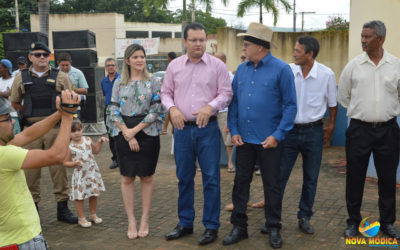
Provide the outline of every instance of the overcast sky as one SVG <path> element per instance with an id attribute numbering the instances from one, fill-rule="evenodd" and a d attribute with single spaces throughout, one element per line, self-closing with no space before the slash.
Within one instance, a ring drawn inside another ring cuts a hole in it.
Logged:
<path id="1" fill-rule="evenodd" d="M 312 29 L 325 28 L 325 23 L 329 16 L 340 16 L 349 21 L 350 0 L 296 0 L 296 13 L 303 12 L 315 12 L 315 14 L 304 14 L 304 29 Z M 227 22 L 228 26 L 242 26 L 247 27 L 250 22 L 258 22 L 259 20 L 258 8 L 254 8 L 245 14 L 245 18 L 239 18 L 236 16 L 237 10 L 237 6 L 240 0 L 227 0 L 230 2 L 226 8 L 221 2 L 221 0 L 213 0 L 214 4 L 212 10 L 212 15 L 216 17 L 223 17 Z M 280 5 L 280 13 L 276 27 L 293 27 L 293 12 L 287 14 Z M 182 0 L 171 0 L 169 7 L 170 10 L 182 9 Z M 273 26 L 273 19 L 271 14 L 264 12 L 263 17 L 263 23 L 269 26 Z M 296 27 L 301 28 L 301 15 L 298 13 Z M 293 0 L 288 0 L 289 3 L 293 5 Z M 205 6 L 199 6 L 204 10 L 205 10 Z"/>

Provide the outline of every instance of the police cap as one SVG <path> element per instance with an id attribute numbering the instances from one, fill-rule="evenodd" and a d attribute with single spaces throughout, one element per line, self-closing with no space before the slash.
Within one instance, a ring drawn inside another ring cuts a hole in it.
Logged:
<path id="1" fill-rule="evenodd" d="M 50 48 L 49 50 L 48 46 L 41 42 L 37 41 L 37 42 L 32 43 L 30 48 L 30 52 L 37 50 L 43 50 L 49 52 L 47 53 L 51 53 Z"/>

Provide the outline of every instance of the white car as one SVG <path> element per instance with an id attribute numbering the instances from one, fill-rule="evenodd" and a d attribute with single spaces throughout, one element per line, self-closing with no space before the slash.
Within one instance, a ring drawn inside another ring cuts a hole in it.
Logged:
<path id="1" fill-rule="evenodd" d="M 153 73 L 154 76 L 158 78 L 162 81 L 163 78 L 166 72 L 164 71 L 160 71 Z"/>

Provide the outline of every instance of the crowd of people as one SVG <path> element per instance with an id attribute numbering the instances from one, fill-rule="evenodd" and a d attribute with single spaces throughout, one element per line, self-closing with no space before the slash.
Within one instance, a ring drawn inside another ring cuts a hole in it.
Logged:
<path id="1" fill-rule="evenodd" d="M 3 58 L 0 63 L 0 201 L 0 247 L 26 249 L 47 249 L 46 243 L 41 232 L 38 208 L 40 189 L 41 167 L 48 167 L 54 186 L 58 220 L 87 227 L 104 222 L 96 213 L 98 198 L 105 188 L 94 154 L 100 152 L 102 144 L 108 142 L 112 153 L 111 169 L 119 168 L 121 176 L 121 191 L 128 222 L 126 236 L 130 239 L 148 237 L 155 173 L 160 150 L 160 134 L 167 134 L 166 116 L 173 127 L 174 153 L 178 183 L 178 225 L 165 235 L 166 240 L 175 240 L 193 233 L 195 215 L 194 202 L 194 180 L 197 164 L 201 171 L 204 200 L 202 222 L 205 229 L 198 242 L 199 246 L 209 244 L 217 240 L 220 223 L 221 198 L 220 193 L 220 136 L 222 136 L 228 155 L 228 171 L 235 174 L 232 193 L 231 216 L 232 231 L 222 241 L 222 245 L 232 245 L 248 237 L 247 209 L 254 169 L 258 165 L 263 184 L 265 219 L 261 226 L 261 232 L 269 235 L 270 247 L 280 248 L 284 242 L 281 236 L 282 204 L 285 188 L 299 153 L 302 155 L 303 182 L 297 217 L 299 229 L 308 235 L 316 231 L 311 223 L 324 142 L 331 140 L 335 127 L 338 102 L 347 109 L 347 115 L 351 120 L 346 133 L 346 201 L 349 218 L 344 234 L 347 238 L 358 235 L 358 226 L 362 219 L 360 211 L 368 162 L 372 152 L 378 175 L 379 203 L 381 230 L 389 237 L 399 239 L 400 235 L 394 227 L 396 198 L 396 174 L 399 161 L 399 129 L 396 119 L 400 112 L 400 60 L 382 48 L 387 32 L 382 21 L 369 21 L 362 26 L 361 41 L 363 53 L 350 61 L 341 74 L 337 89 L 335 74 L 331 69 L 316 60 L 320 47 L 318 40 L 311 36 L 301 36 L 296 41 L 293 54 L 294 62 L 289 64 L 271 54 L 273 30 L 263 24 L 251 23 L 246 32 L 238 34 L 243 40 L 242 62 L 232 74 L 226 67 L 226 55 L 221 52 L 211 55 L 206 52 L 207 32 L 201 23 L 191 23 L 184 30 L 183 42 L 187 53 L 179 57 L 172 53 L 163 80 L 147 72 L 146 51 L 141 45 L 133 44 L 126 48 L 122 64 L 122 74 L 117 73 L 116 59 L 106 58 L 105 65 L 107 76 L 100 82 L 105 98 L 104 121 L 108 129 L 108 138 L 102 137 L 95 143 L 91 138 L 82 135 L 82 123 L 73 116 L 79 115 L 80 94 L 87 94 L 88 85 L 82 72 L 73 67 L 70 55 L 64 53 L 58 57 L 59 70 L 49 67 L 50 48 L 40 42 L 33 43 L 27 56 L 32 65 L 28 69 L 25 57 L 18 58 L 19 71 L 13 74 L 11 61 Z M 141 182 L 142 211 L 139 228 L 134 211 L 135 184 L 136 176 Z M 78 216 L 74 215 L 68 208 L 67 200 L 74 200 Z M 74 168 L 70 188 L 66 174 L 66 167 Z M 84 199 L 89 199 L 89 220 L 84 213 Z M 329 113 L 329 125 L 324 127 L 321 119 Z M 19 114 L 23 116 L 20 133 L 18 126 Z"/>

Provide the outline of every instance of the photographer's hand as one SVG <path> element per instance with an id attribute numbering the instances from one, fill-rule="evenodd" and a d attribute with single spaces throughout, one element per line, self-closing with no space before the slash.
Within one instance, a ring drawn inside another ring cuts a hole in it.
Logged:
<path id="1" fill-rule="evenodd" d="M 81 96 L 72 91 L 68 90 L 64 90 L 63 92 L 62 90 L 60 97 L 56 97 L 56 106 L 60 113 L 63 115 L 69 114 L 70 116 L 75 114 L 79 105 L 81 101 Z"/>

